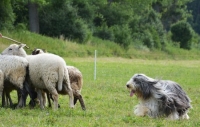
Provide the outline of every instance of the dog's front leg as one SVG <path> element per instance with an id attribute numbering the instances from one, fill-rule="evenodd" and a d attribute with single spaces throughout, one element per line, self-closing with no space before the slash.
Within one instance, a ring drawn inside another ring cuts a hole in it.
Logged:
<path id="1" fill-rule="evenodd" d="M 167 118 L 167 119 L 172 120 L 178 120 L 179 118 L 179 116 L 177 112 L 172 112 Z"/>
<path id="2" fill-rule="evenodd" d="M 134 113 L 136 116 L 143 116 L 147 115 L 147 114 L 149 110 L 147 107 L 140 104 L 139 104 L 135 106 Z"/>
<path id="3" fill-rule="evenodd" d="M 184 114 L 179 118 L 183 119 L 187 119 L 188 121 L 189 117 L 187 113 L 186 113 Z"/>

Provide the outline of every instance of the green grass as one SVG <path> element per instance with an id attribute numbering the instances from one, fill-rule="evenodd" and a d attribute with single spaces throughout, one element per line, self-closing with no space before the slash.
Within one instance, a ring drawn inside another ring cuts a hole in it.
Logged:
<path id="1" fill-rule="evenodd" d="M 120 46 L 113 42 L 108 41 L 104 41 L 100 39 L 96 38 L 93 37 L 92 40 L 89 41 L 85 44 L 79 44 L 75 42 L 71 42 L 70 40 L 65 40 L 62 36 L 58 38 L 53 38 L 33 33 L 26 31 L 18 31 L 20 32 L 14 31 L 12 32 L 4 31 L 3 30 L 2 35 L 13 39 L 26 44 L 29 48 L 30 49 L 26 49 L 26 50 L 29 55 L 34 49 L 35 48 L 45 49 L 49 52 L 60 55 L 61 56 L 66 57 L 70 56 L 71 57 L 84 57 L 93 56 L 95 50 L 98 50 L 98 55 L 105 56 L 117 56 L 124 53 L 123 49 Z M 7 47 L 14 42 L 11 41 L 6 39 L 0 38 L 0 51 L 4 50 Z"/>
<path id="2" fill-rule="evenodd" d="M 156 50 L 150 50 L 144 46 L 142 47 L 144 48 L 135 48 L 134 44 L 131 44 L 128 49 L 124 49 L 119 45 L 113 42 L 99 39 L 99 38 L 92 37 L 87 43 L 83 44 L 79 44 L 75 42 L 72 42 L 69 40 L 64 39 L 62 36 L 58 38 L 53 38 L 26 31 L 18 31 L 14 30 L 16 31 L 0 31 L 3 35 L 11 38 L 26 44 L 31 48 L 27 49 L 26 50 L 29 55 L 33 50 L 34 48 L 38 48 L 45 49 L 49 52 L 60 55 L 60 56 L 65 57 L 89 57 L 94 56 L 94 51 L 97 50 L 97 52 L 98 56 L 105 57 L 121 57 L 125 58 L 144 59 L 173 59 L 177 60 L 190 59 L 190 60 L 199 59 L 200 52 L 198 48 L 190 50 L 191 51 L 181 49 L 176 47 L 174 47 L 169 44 L 165 47 L 164 51 Z M 0 38 L 0 51 L 4 50 L 7 47 L 14 42 L 6 40 L 7 39 Z"/>
<path id="3" fill-rule="evenodd" d="M 94 58 L 73 58 L 65 57 L 67 64 L 75 66 L 80 69 L 83 75 L 84 83 L 82 91 L 82 94 L 85 101 L 87 110 L 82 112 L 79 102 L 73 110 L 69 108 L 69 96 L 59 96 L 59 103 L 62 107 L 56 111 L 54 111 L 50 108 L 46 108 L 45 110 L 40 110 L 39 105 L 33 109 L 28 108 L 13 110 L 9 108 L 0 108 L 0 126 L 4 126 L 8 127 L 15 126 L 15 127 L 22 126 L 30 127 L 34 126 L 45 127 L 55 126 L 62 127 L 60 126 L 71 127 L 126 127 L 131 126 L 138 127 L 144 126 L 153 127 L 183 127 L 192 126 L 190 127 L 200 126 L 200 116 L 199 118 L 200 104 L 200 88 L 199 86 L 200 82 L 199 78 L 200 74 L 200 61 L 196 60 L 141 60 L 135 59 L 113 58 L 97 58 L 97 79 L 94 80 Z M 126 83 L 135 73 L 144 73 L 149 76 L 155 78 L 169 79 L 180 83 L 183 89 L 184 89 L 191 99 L 193 108 L 189 111 L 190 120 L 185 120 L 169 121 L 164 118 L 154 119 L 147 117 L 138 117 L 133 114 L 133 108 L 138 102 L 136 96 L 130 97 L 125 85 Z M 12 95 L 15 102 L 17 99 L 14 91 Z"/>

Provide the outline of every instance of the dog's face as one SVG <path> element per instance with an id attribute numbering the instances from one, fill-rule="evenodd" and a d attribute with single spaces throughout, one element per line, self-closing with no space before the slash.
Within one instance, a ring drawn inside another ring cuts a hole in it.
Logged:
<path id="1" fill-rule="evenodd" d="M 127 82 L 126 86 L 130 91 L 130 95 L 131 97 L 135 94 L 139 96 L 145 97 L 143 96 L 149 96 L 150 92 L 149 86 L 150 88 L 152 84 L 152 83 L 156 81 L 155 80 L 143 74 L 136 74 Z"/>

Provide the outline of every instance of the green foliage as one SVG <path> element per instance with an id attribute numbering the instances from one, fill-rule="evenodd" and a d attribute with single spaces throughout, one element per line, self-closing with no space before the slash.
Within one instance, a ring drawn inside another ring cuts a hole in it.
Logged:
<path id="1" fill-rule="evenodd" d="M 73 23 L 71 27 L 72 27 L 71 30 L 71 34 L 70 38 L 75 41 L 77 40 L 77 42 L 82 43 L 86 43 L 91 37 L 90 31 L 89 31 L 88 27 L 82 19 L 76 19 Z M 66 32 L 65 35 L 66 37 Z"/>
<path id="2" fill-rule="evenodd" d="M 1 0 L 0 3 L 0 30 L 6 29 L 10 30 L 8 29 L 13 29 L 13 23 L 15 19 L 15 15 L 14 15 L 10 0 Z"/>
<path id="3" fill-rule="evenodd" d="M 12 0 L 11 4 L 12 3 L 13 12 L 15 13 L 16 17 L 14 22 L 14 26 L 17 27 L 18 30 L 19 26 L 22 26 L 23 24 L 23 28 L 24 26 L 26 30 L 28 27 L 29 22 L 28 11 L 27 2 L 26 2 L 19 0 Z"/>
<path id="4" fill-rule="evenodd" d="M 132 7 L 126 4 L 122 4 L 117 2 L 113 2 L 111 3 L 105 4 L 101 4 L 99 10 L 98 8 L 98 13 L 95 18 L 94 21 L 94 23 L 97 27 L 94 33 L 94 36 L 100 37 L 101 39 L 105 39 L 116 42 L 122 46 L 127 49 L 129 45 L 132 41 L 131 32 L 128 24 L 131 20 L 133 15 Z"/>
<path id="5" fill-rule="evenodd" d="M 191 27 L 190 24 L 184 21 L 180 21 L 180 22 L 175 23 L 177 24 L 172 25 L 171 29 L 172 35 L 172 40 L 178 42 L 180 42 L 180 48 L 189 49 L 187 50 L 191 49 L 191 40 L 193 36 L 193 32 Z"/>
<path id="6" fill-rule="evenodd" d="M 48 5 L 47 5 L 41 9 L 40 18 L 41 33 L 46 35 L 51 36 L 57 37 L 61 35 L 64 35 L 65 38 L 76 41 L 80 43 L 84 43 L 85 42 L 89 39 L 90 35 L 90 32 L 87 25 L 77 14 L 77 9 L 73 7 L 71 3 L 64 0 L 63 1 L 55 2 L 53 2 Z"/>
<path id="7" fill-rule="evenodd" d="M 161 50 L 165 45 L 165 33 L 163 27 L 163 25 L 159 18 L 160 17 L 158 13 L 153 10 L 147 10 L 146 12 L 145 10 L 145 15 L 141 16 L 135 16 L 133 20 L 130 23 L 130 27 L 132 31 L 134 40 L 138 40 L 143 44 L 147 46 L 147 47 L 151 49 L 155 48 L 159 50 Z"/>
<path id="8" fill-rule="evenodd" d="M 189 19 L 189 22 L 192 26 L 196 33 L 197 32 L 199 35 L 200 33 L 200 23 L 199 25 L 200 19 L 200 10 L 199 12 L 200 1 L 198 0 L 193 0 L 192 2 L 187 4 L 188 10 L 191 11 L 191 12 L 193 16 L 193 17 Z"/>
<path id="9" fill-rule="evenodd" d="M 133 12 L 131 6 L 127 5 L 125 5 L 118 3 L 113 3 L 109 5 L 109 6 L 105 4 L 100 7 L 102 8 L 99 8 L 98 13 L 102 14 L 108 27 L 110 27 L 116 25 L 128 24 L 132 18 L 133 14 Z"/>
<path id="10" fill-rule="evenodd" d="M 172 1 L 166 0 L 155 0 L 152 5 L 152 6 L 154 9 L 155 10 L 161 14 L 161 20 L 165 29 L 168 31 L 170 30 L 170 26 L 174 23 L 175 23 L 180 20 L 186 20 L 186 19 L 191 17 L 191 15 L 187 9 L 187 8 L 186 4 L 192 1 L 193 0 L 186 0 L 176 1 L 170 0 Z"/>
<path id="11" fill-rule="evenodd" d="M 149 30 L 145 30 L 143 35 L 143 39 L 142 37 L 144 44 L 145 45 L 150 48 L 153 48 L 154 46 L 154 41 L 152 35 Z"/>
<path id="12" fill-rule="evenodd" d="M 104 25 L 97 27 L 96 30 L 93 35 L 98 37 L 104 40 L 107 40 L 114 41 L 114 34 L 112 28 L 108 28 L 108 27 L 105 23 Z"/>
<path id="13" fill-rule="evenodd" d="M 91 3 L 94 1 L 90 0 L 83 0 L 85 1 L 81 0 L 73 0 L 72 5 L 74 7 L 77 9 L 77 14 L 86 22 L 87 22 L 88 25 L 91 29 L 93 26 L 93 19 L 95 18 L 95 14 L 98 7 Z"/>
<path id="14" fill-rule="evenodd" d="M 132 40 L 131 33 L 131 31 L 128 25 L 120 25 L 122 26 L 117 25 L 112 27 L 114 34 L 114 38 L 115 36 L 114 41 L 115 42 L 122 46 L 126 49 L 127 49 L 130 44 Z"/>
<path id="15" fill-rule="evenodd" d="M 61 36 L 65 39 L 80 43 L 85 43 L 89 42 L 91 37 L 94 36 L 104 40 L 113 41 L 123 47 L 127 50 L 130 47 L 134 47 L 139 49 L 152 50 L 158 50 L 165 51 L 166 45 L 172 41 L 171 38 L 166 38 L 166 37 L 171 25 L 181 20 L 188 21 L 197 33 L 199 30 L 199 15 L 198 10 L 199 4 L 198 0 L 180 0 L 182 1 L 174 0 L 171 1 L 167 0 L 101 0 L 96 1 L 92 0 L 31 0 L 11 0 L 7 1 L 3 0 L 1 5 L 0 18 L 0 29 L 5 28 L 12 28 L 13 24 L 16 29 L 27 29 L 29 24 L 28 11 L 28 2 L 36 3 L 39 10 L 39 18 L 40 34 L 58 38 Z M 197 41 L 198 37 L 196 35 L 193 41 Z M 7 7 L 5 7 L 3 2 L 5 2 Z M 194 48 L 199 46 L 190 46 Z M 191 13 L 190 10 L 194 11 Z"/>

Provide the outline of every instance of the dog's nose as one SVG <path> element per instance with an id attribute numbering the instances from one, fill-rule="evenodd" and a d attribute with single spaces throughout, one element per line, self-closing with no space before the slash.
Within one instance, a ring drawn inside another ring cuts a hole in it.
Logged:
<path id="1" fill-rule="evenodd" d="M 130 85 L 128 84 L 126 84 L 127 88 L 130 88 Z"/>

